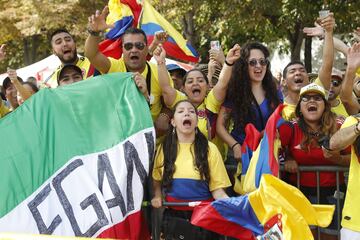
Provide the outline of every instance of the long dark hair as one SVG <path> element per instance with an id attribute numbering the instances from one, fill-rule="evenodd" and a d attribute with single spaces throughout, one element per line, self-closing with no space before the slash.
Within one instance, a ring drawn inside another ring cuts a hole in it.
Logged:
<path id="1" fill-rule="evenodd" d="M 264 55 L 266 60 L 269 56 L 269 51 L 263 44 L 256 42 L 246 44 L 241 50 L 240 57 L 234 64 L 228 90 L 226 100 L 232 102 L 233 106 L 231 114 L 234 122 L 234 125 L 243 128 L 249 121 L 253 122 L 256 116 L 252 110 L 252 104 L 259 106 L 252 92 L 251 83 L 248 68 L 248 62 L 251 49 L 259 49 Z M 263 80 L 262 81 L 262 86 L 265 91 L 265 98 L 269 100 L 269 104 L 272 111 L 279 105 L 280 101 L 277 90 L 276 84 L 273 79 L 273 76 L 270 70 L 270 61 L 266 68 L 266 72 Z"/>
<path id="2" fill-rule="evenodd" d="M 176 130 L 171 124 L 169 129 L 162 144 L 162 148 L 164 157 L 164 161 L 163 166 L 164 168 L 162 184 L 163 188 L 167 190 L 171 188 L 171 184 L 175 170 L 175 162 L 178 155 L 178 139 L 177 135 Z M 200 131 L 196 126 L 195 133 L 195 139 L 192 144 L 193 148 L 191 148 L 192 154 L 194 161 L 194 167 L 199 171 L 201 179 L 205 180 L 209 183 L 210 177 L 208 159 L 208 141 L 206 137 Z M 195 106 L 188 100 L 182 100 L 177 103 L 174 108 L 173 112 L 176 112 L 177 107 L 180 103 L 187 102 L 191 104 L 194 108 L 196 112 Z M 180 171 L 186 171 L 186 169 L 180 169 Z"/>
<path id="3" fill-rule="evenodd" d="M 321 127 L 316 137 L 318 138 L 324 136 L 326 136 L 331 137 L 337 130 L 336 114 L 331 111 L 331 106 L 329 102 L 323 98 L 323 99 L 325 106 L 324 111 L 320 119 L 320 124 L 319 124 Z M 295 113 L 299 127 L 303 133 L 304 137 L 300 145 L 302 150 L 309 150 L 310 148 L 311 143 L 314 137 L 311 133 L 309 127 L 305 121 L 304 117 L 300 110 L 301 99 L 301 97 L 296 106 Z"/>

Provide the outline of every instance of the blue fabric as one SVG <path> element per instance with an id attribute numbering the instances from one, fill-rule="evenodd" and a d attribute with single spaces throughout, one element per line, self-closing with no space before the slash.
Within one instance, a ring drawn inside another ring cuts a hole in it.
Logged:
<path id="1" fill-rule="evenodd" d="M 203 180 L 188 179 L 180 178 L 176 178 L 172 180 L 172 185 L 171 189 L 166 193 L 170 196 L 177 199 L 182 200 L 194 201 L 205 200 L 212 198 L 212 194 L 209 190 L 209 186 L 207 182 Z"/>

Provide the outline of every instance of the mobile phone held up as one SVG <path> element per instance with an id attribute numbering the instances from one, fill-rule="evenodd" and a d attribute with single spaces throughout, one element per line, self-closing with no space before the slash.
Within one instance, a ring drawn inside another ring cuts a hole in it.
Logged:
<path id="1" fill-rule="evenodd" d="M 211 41 L 210 44 L 210 48 L 213 49 L 220 50 L 220 42 L 217 40 L 213 40 L 215 41 Z"/>

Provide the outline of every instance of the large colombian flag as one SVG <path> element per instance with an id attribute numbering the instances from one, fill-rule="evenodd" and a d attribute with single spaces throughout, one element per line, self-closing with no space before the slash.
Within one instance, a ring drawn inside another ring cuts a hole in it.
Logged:
<path id="1" fill-rule="evenodd" d="M 121 37 L 125 30 L 130 27 L 137 27 L 143 29 L 147 36 L 148 43 L 152 42 L 156 31 L 165 31 L 169 34 L 169 38 L 163 45 L 167 53 L 168 57 L 182 61 L 189 62 L 198 62 L 199 57 L 196 51 L 168 21 L 158 13 L 147 0 L 135 1 L 137 0 L 109 0 L 108 4 L 110 13 L 107 18 L 107 24 L 115 24 L 115 27 L 107 32 L 105 36 L 105 40 L 99 44 L 99 50 L 106 55 L 117 59 L 121 57 Z"/>
<path id="2" fill-rule="evenodd" d="M 0 232 L 9 232 L 109 238 L 130 239 L 150 239 L 140 211 L 144 192 L 143 188 L 149 172 L 149 160 L 153 158 L 155 135 L 151 116 L 147 103 L 133 82 L 131 73 L 113 73 L 70 85 L 54 89 L 44 89 L 33 96 L 17 109 L 0 120 L 0 165 Z"/>
<path id="3" fill-rule="evenodd" d="M 293 240 L 305 239 L 309 240 L 313 238 L 309 225 L 314 225 L 322 227 L 328 226 L 331 222 L 335 207 L 334 205 L 312 205 L 302 193 L 300 190 L 292 186 L 269 174 L 264 174 L 261 179 L 260 185 L 258 189 L 246 195 L 218 200 L 211 203 L 204 203 L 195 207 L 192 217 L 191 222 L 193 224 L 227 236 L 229 236 L 244 240 L 252 240 L 256 237 L 266 234 L 267 230 L 272 229 L 275 225 L 279 226 L 280 232 L 284 237 L 280 239 Z"/>
<path id="4" fill-rule="evenodd" d="M 261 135 L 253 125 L 249 124 L 245 127 L 246 135 L 242 148 L 242 164 L 239 164 L 237 175 L 240 177 L 240 181 L 237 176 L 236 179 L 234 189 L 237 193 L 242 194 L 248 193 L 253 191 L 259 187 L 261 178 L 263 174 L 271 174 L 275 176 L 279 176 L 279 167 L 278 152 L 281 146 L 281 142 L 277 133 L 277 129 L 286 122 L 281 115 L 284 105 L 280 104 L 275 110 L 268 120 L 262 138 Z"/>

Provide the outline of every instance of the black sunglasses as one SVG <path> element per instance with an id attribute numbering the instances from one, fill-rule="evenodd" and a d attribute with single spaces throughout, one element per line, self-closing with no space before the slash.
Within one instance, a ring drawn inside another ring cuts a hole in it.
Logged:
<path id="1" fill-rule="evenodd" d="M 260 60 L 254 59 L 250 59 L 252 60 L 249 60 L 248 64 L 253 67 L 255 67 L 258 63 L 262 66 L 265 66 L 270 62 L 266 59 L 258 59 Z"/>
<path id="2" fill-rule="evenodd" d="M 341 85 L 341 81 L 337 80 L 332 80 L 331 83 L 334 87 L 337 87 Z"/>
<path id="3" fill-rule="evenodd" d="M 304 102 L 307 102 L 311 100 L 312 99 L 315 101 L 320 102 L 318 101 L 323 101 L 323 97 L 320 95 L 303 95 L 301 100 Z"/>
<path id="4" fill-rule="evenodd" d="M 139 50 L 143 50 L 145 48 L 145 44 L 143 42 L 139 42 L 131 43 L 133 42 L 128 42 L 124 44 L 123 45 L 124 49 L 128 51 L 132 49 L 134 46 Z"/>

